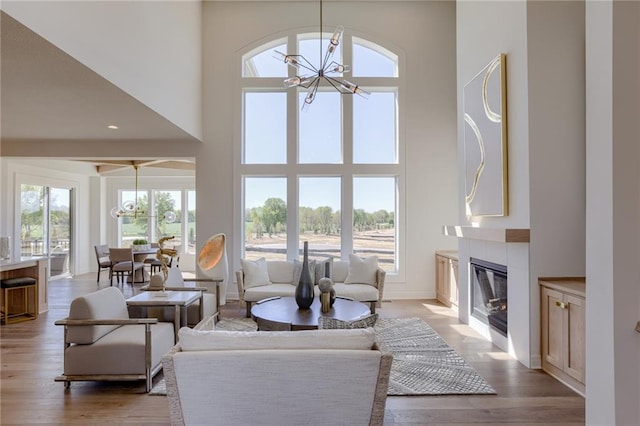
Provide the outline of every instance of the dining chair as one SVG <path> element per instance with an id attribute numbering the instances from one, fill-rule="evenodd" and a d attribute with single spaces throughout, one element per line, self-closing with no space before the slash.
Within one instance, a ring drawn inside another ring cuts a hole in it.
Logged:
<path id="1" fill-rule="evenodd" d="M 153 275 L 156 270 L 156 268 L 159 272 L 161 268 L 161 263 L 155 256 L 151 256 L 144 259 L 144 262 L 145 266 L 149 266 L 149 271 L 151 276 Z M 158 249 L 159 247 L 158 243 L 151 243 L 150 245 L 151 249 Z"/>
<path id="2" fill-rule="evenodd" d="M 112 270 L 111 272 L 112 263 L 110 258 L 110 254 L 109 250 L 108 245 L 104 244 L 102 245 L 95 245 L 94 247 L 96 258 L 98 264 L 97 279 L 97 283 L 99 283 L 101 271 L 105 269 L 109 269 L 109 277 L 111 281 L 112 275 Z"/>
<path id="3" fill-rule="evenodd" d="M 126 272 L 131 278 L 131 283 L 133 286 L 135 270 L 136 271 L 145 267 L 143 262 L 135 262 L 132 249 L 130 246 L 127 248 L 109 248 L 109 254 L 112 264 L 111 271 L 112 271 L 110 280 L 112 285 L 113 274 L 115 274 L 119 284 L 122 277 L 124 283 Z"/>

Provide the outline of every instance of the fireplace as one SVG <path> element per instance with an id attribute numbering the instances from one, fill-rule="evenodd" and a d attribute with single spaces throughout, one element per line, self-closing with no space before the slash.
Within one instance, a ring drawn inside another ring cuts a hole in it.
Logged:
<path id="1" fill-rule="evenodd" d="M 471 278 L 472 282 L 471 289 L 471 315 L 502 335 L 507 337 L 507 267 L 505 266 L 474 258 L 470 258 L 470 264 Z"/>

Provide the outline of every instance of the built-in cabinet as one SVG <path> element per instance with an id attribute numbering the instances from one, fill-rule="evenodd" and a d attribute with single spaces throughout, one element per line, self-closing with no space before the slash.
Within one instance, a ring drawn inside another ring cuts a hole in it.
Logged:
<path id="1" fill-rule="evenodd" d="M 458 307 L 458 255 L 457 251 L 437 251 L 435 256 L 436 264 L 436 294 L 437 300 L 449 307 Z"/>
<path id="2" fill-rule="evenodd" d="M 586 300 L 585 283 L 584 278 L 568 278 L 548 279 L 539 279 L 541 300 L 541 335 L 542 369 L 583 395 L 585 394 L 585 318 Z"/>

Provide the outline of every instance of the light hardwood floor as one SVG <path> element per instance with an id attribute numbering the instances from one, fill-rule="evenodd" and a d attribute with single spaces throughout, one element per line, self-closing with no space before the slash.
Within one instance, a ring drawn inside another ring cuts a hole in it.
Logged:
<path id="1" fill-rule="evenodd" d="M 166 425 L 170 422 L 166 397 L 145 395 L 143 383 L 111 382 L 74 382 L 66 392 L 63 384 L 52 381 L 62 370 L 62 328 L 53 325 L 54 321 L 67 316 L 69 303 L 74 297 L 97 289 L 94 274 L 87 274 L 74 279 L 63 279 L 50 282 L 49 312 L 41 315 L 35 320 L 0 327 L 0 401 L 0 425 L 23 424 L 71 425 L 122 424 Z M 467 326 L 458 322 L 453 312 L 434 300 L 386 301 L 378 312 L 383 317 L 420 317 L 427 322 L 497 390 L 497 396 L 397 396 L 388 398 L 385 425 L 490 424 L 556 424 L 561 425 L 584 424 L 584 399 L 540 370 L 527 369 L 481 337 Z M 222 310 L 222 317 L 242 317 L 245 311 L 237 303 L 229 302 Z M 122 288 L 126 297 L 139 293 L 137 289 L 126 283 Z M 107 279 L 102 279 L 100 287 L 109 286 Z M 212 391 L 225 391 L 212 385 Z"/>

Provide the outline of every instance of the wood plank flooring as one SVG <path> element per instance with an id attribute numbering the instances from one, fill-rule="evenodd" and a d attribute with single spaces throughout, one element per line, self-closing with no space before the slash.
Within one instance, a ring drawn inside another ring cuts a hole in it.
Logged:
<path id="1" fill-rule="evenodd" d="M 35 320 L 0 327 L 0 425 L 76 425 L 127 424 L 166 425 L 170 424 L 166 397 L 146 395 L 143 382 L 74 382 L 69 390 L 65 390 L 63 384 L 53 381 L 54 377 L 62 372 L 63 329 L 53 325 L 54 321 L 67 316 L 69 303 L 75 297 L 97 289 L 94 274 L 88 274 L 72 279 L 63 279 L 50 282 L 49 311 Z M 388 397 L 385 425 L 518 424 L 571 425 L 584 425 L 584 398 L 541 371 L 528 369 L 482 338 L 466 325 L 458 323 L 454 313 L 434 300 L 405 300 L 385 302 L 378 312 L 383 317 L 420 317 L 427 322 L 497 390 L 497 396 L 434 396 Z M 242 317 L 245 310 L 231 300 L 222 310 L 222 317 Z M 126 298 L 137 293 L 139 285 L 126 284 L 122 287 Z M 107 279 L 102 279 L 100 287 L 109 286 Z M 225 391 L 217 388 L 212 383 L 212 391 Z"/>

